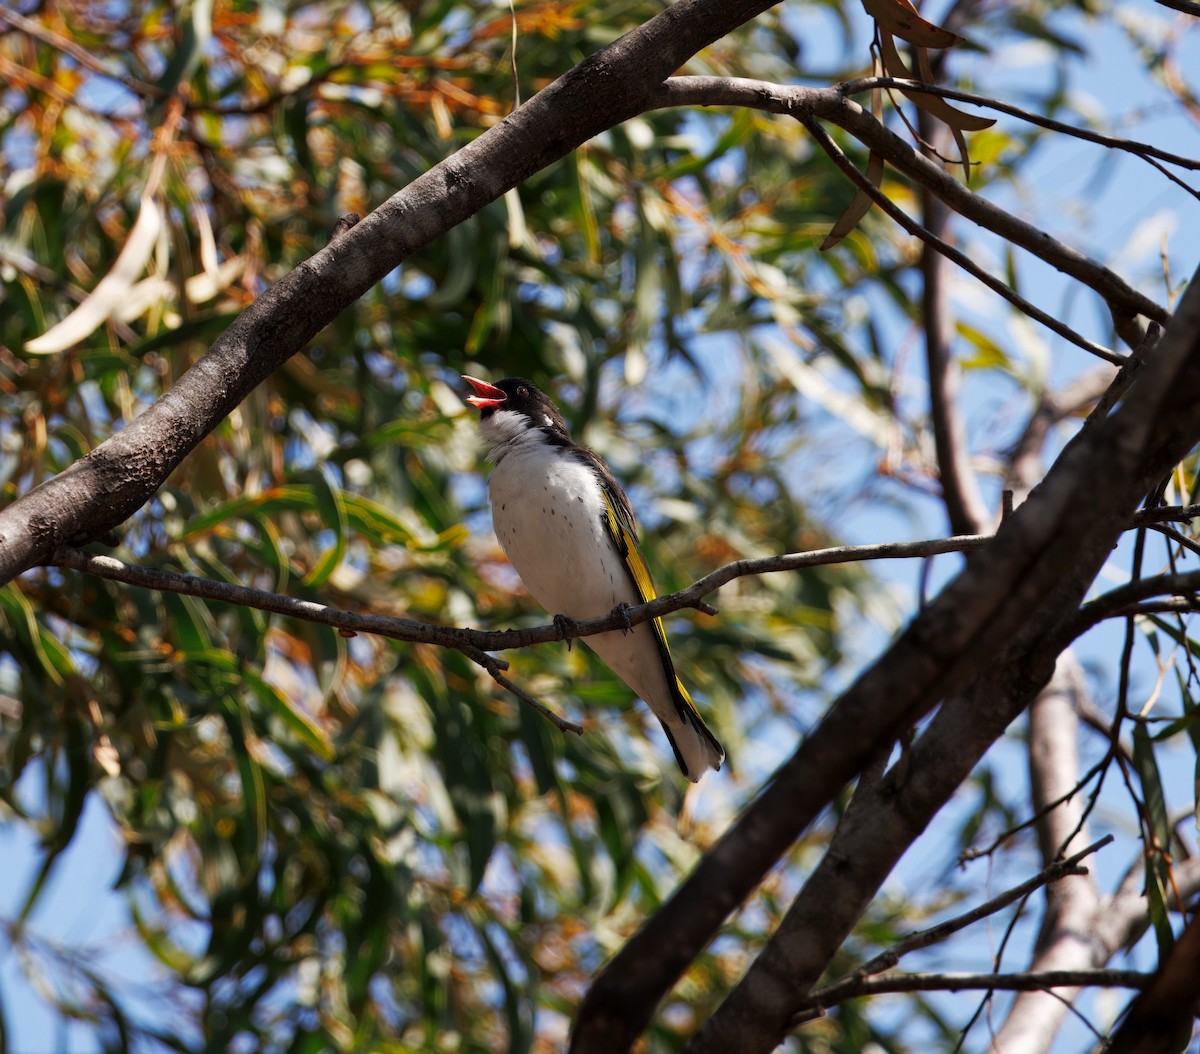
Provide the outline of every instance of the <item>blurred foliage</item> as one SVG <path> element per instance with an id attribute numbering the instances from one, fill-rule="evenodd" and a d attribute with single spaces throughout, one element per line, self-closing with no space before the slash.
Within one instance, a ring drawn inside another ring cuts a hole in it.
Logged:
<path id="1" fill-rule="evenodd" d="M 522 685 L 587 725 L 585 738 L 562 737 L 460 656 L 50 570 L 0 589 L 0 807 L 9 822 L 35 832 L 43 849 L 21 913 L 5 921 L 7 939 L 49 1003 L 114 1049 L 556 1051 L 589 976 L 669 891 L 818 714 L 820 692 L 843 676 L 842 659 L 894 630 L 899 609 L 860 568 L 745 580 L 722 591 L 720 619 L 682 613 L 669 623 L 678 661 L 732 759 L 687 811 L 671 755 L 640 704 L 581 648 L 546 647 L 508 656 Z M 546 621 L 517 585 L 488 531 L 474 423 L 456 395 L 458 372 L 528 375 L 558 393 L 573 427 L 629 484 L 661 592 L 677 588 L 728 560 L 830 544 L 839 534 L 821 514 L 851 491 L 904 509 L 903 488 L 930 490 L 935 472 L 892 345 L 863 290 L 903 321 L 913 320 L 914 246 L 873 214 L 829 256 L 814 251 L 854 193 L 791 121 L 756 113 L 662 111 L 612 129 L 417 254 L 271 378 L 215 432 L 122 532 L 117 556 L 341 606 L 446 623 L 497 627 Z M 6 501 L 69 465 L 156 399 L 262 288 L 323 246 L 342 212 L 364 213 L 511 110 L 510 13 L 490 2 L 57 2 L 15 5 L 23 20 L 0 35 L 0 481 Z M 101 803 L 122 837 L 120 879 L 142 965 L 179 1013 L 148 1012 L 144 987 L 122 985 L 89 956 L 43 940 L 31 919 L 90 802 Z M 687 71 L 786 80 L 857 75 L 869 66 L 857 5 L 815 5 L 841 42 L 811 58 L 794 26 L 797 7 L 778 8 L 696 57 Z M 659 3 L 518 3 L 517 71 L 526 96 L 660 9 Z M 785 869 L 691 972 L 649 1034 L 647 1050 L 668 1050 L 714 1007 L 787 906 L 798 876 Z M 989 6 L 966 35 L 1049 43 L 1056 75 L 1036 103 L 1051 114 L 1066 106 L 1070 42 L 1051 32 L 1052 2 L 1013 9 Z M 995 129 L 973 140 L 979 183 L 1011 180 L 1044 133 Z M 799 1044 L 838 1050 L 895 1042 L 893 1030 L 852 1005 Z M 104 281 L 111 300 L 87 334 L 58 351 L 28 347 Z M 870 953 L 942 902 L 878 908 L 855 940 Z M 964 364 L 1011 377 L 1018 352 L 964 322 Z M 865 469 L 854 438 L 815 450 L 809 426 L 832 419 L 886 444 Z M 140 214 L 155 216 L 136 268 L 119 265 Z M 970 833 L 1008 808 L 987 781 Z M 922 998 L 914 1011 L 941 1032 L 939 1011 Z M 823 828 L 795 850 L 799 862 L 829 836 Z M 1142 737 L 1139 771 L 1150 773 L 1154 748 Z"/>

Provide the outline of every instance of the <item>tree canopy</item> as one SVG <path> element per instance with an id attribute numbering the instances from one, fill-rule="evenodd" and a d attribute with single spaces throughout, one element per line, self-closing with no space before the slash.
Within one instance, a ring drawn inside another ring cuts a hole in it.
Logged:
<path id="1" fill-rule="evenodd" d="M 0 815 L 29 851 L 0 939 L 78 1049 L 157 1050 L 646 1051 L 1039 1050 L 1090 1043 L 1069 1007 L 1120 1046 L 1155 1034 L 1186 1043 L 1197 993 L 1195 809 L 1200 735 L 1195 654 L 1200 306 L 1194 241 L 1149 244 L 1170 222 L 1101 205 L 1137 169 L 1144 198 L 1195 221 L 1200 148 L 1195 5 L 957 1 L 916 15 L 903 0 L 775 6 L 754 0 L 486 3 L 17 0 L 0 17 L 0 684 Z M 585 648 L 569 647 L 516 579 L 491 533 L 474 418 L 460 373 L 534 378 L 629 489 L 661 600 L 632 619 L 664 614 L 678 669 L 729 753 L 728 769 L 690 792 L 648 712 Z M 122 954 L 57 932 L 44 904 L 54 883 L 120 904 Z M 119 877 L 106 892 L 71 853 L 95 816 L 119 835 Z M 1130 99 L 1096 107 L 1078 83 L 1093 62 L 1109 63 Z M 21 1054 L 29 1025 L 11 991 L 0 991 L 0 1038 Z"/>

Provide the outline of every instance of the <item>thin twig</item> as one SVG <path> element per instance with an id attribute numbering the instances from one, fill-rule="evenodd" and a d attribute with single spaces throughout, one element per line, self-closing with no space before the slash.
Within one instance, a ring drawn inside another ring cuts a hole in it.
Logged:
<path id="1" fill-rule="evenodd" d="M 965 102 L 1006 114 L 1040 127 L 1093 143 L 1133 154 L 1144 159 L 1153 158 L 1191 170 L 1200 170 L 1200 159 L 1175 154 L 1146 143 L 1106 134 L 1064 123 L 1015 106 L 997 99 L 944 86 L 915 80 L 886 77 L 865 77 L 842 83 L 836 87 L 845 96 L 857 95 L 878 88 L 895 88 L 903 90 L 915 90 L 955 101 Z M 1193 196 L 1198 192 L 1187 186 Z"/>
<path id="2" fill-rule="evenodd" d="M 1032 878 L 965 913 L 925 930 L 913 933 L 859 967 L 851 974 L 812 993 L 812 1001 L 817 1003 L 819 995 L 823 1000 L 826 993 L 838 993 L 844 988 L 851 988 L 865 978 L 892 968 L 904 954 L 944 941 L 957 932 L 997 912 L 1048 883 L 1073 874 L 1087 874 L 1086 870 L 1079 866 L 1081 860 L 1113 841 L 1113 835 L 1108 835 L 1068 858 L 1054 863 Z"/>
<path id="3" fill-rule="evenodd" d="M 0 23 L 7 21 L 11 25 L 22 32 L 64 53 L 85 68 L 100 76 L 119 83 L 133 94 L 155 99 L 162 98 L 165 93 L 161 88 L 133 77 L 112 72 L 98 59 L 84 48 L 36 21 L 7 8 L 0 11 Z"/>
<path id="4" fill-rule="evenodd" d="M 1160 524 L 1148 524 L 1149 528 L 1163 535 L 1183 548 L 1196 555 L 1200 555 L 1200 544 L 1185 536 L 1173 528 Z"/>
<path id="5" fill-rule="evenodd" d="M 1011 991 L 1039 991 L 1062 987 L 1098 987 L 1143 989 L 1154 975 L 1137 971 L 1113 969 L 1079 969 L 1036 971 L 1006 974 L 986 973 L 907 973 L 860 979 L 851 987 L 834 990 L 834 986 L 815 990 L 810 998 L 822 1009 L 857 997 L 876 994 L 923 991 L 996 990 Z"/>
<path id="6" fill-rule="evenodd" d="M 969 848 L 961 852 L 958 859 L 959 864 L 963 865 L 974 860 L 993 854 L 1014 835 L 1032 826 L 1051 811 L 1069 801 L 1085 787 L 1110 761 L 1107 754 L 1104 759 L 1096 764 L 1068 791 L 1059 797 L 1047 803 L 1026 820 L 1011 827 L 1000 834 L 984 849 Z M 1104 735 L 1110 734 L 1107 725 L 1103 729 Z"/>
<path id="7" fill-rule="evenodd" d="M 561 731 L 582 735 L 583 731 L 582 726 L 563 717 L 548 708 L 533 696 L 501 672 L 507 664 L 483 653 L 482 658 L 476 660 L 490 675 L 494 681 L 549 720 Z"/>

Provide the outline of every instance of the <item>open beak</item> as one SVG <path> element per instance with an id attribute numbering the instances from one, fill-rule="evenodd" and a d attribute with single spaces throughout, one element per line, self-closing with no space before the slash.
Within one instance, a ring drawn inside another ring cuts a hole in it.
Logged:
<path id="1" fill-rule="evenodd" d="M 465 401 L 479 409 L 492 408 L 497 407 L 503 403 L 507 397 L 504 391 L 485 381 L 466 375 L 462 375 L 462 379 L 468 382 L 472 387 L 476 394 L 472 396 L 468 396 Z"/>

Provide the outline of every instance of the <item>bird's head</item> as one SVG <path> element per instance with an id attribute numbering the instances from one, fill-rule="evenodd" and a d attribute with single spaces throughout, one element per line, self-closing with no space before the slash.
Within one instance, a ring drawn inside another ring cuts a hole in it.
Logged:
<path id="1" fill-rule="evenodd" d="M 480 429 L 485 439 L 497 446 L 535 434 L 560 441 L 571 441 L 570 432 L 561 414 L 549 397 L 524 378 L 506 378 L 494 384 L 463 374 L 463 378 L 473 389 L 475 394 L 467 397 L 465 401 L 480 410 Z"/>

